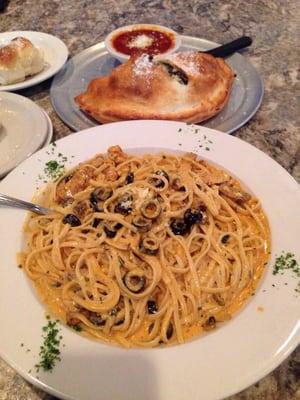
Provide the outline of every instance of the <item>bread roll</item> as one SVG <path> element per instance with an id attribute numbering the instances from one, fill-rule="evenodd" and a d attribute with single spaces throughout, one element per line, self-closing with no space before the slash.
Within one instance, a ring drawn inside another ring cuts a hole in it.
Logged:
<path id="1" fill-rule="evenodd" d="M 12 40 L 10 44 L 1 48 L 0 49 L 0 85 L 7 85 L 24 81 L 27 76 L 34 75 L 41 71 L 44 67 L 44 58 L 42 52 L 38 49 L 27 39 L 22 37 L 21 37 L 19 37 Z"/>

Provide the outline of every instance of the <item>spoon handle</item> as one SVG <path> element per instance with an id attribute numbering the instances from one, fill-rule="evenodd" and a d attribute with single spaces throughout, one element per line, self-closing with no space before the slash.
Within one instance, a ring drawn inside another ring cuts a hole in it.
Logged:
<path id="1" fill-rule="evenodd" d="M 216 57 L 225 57 L 239 50 L 249 46 L 252 44 L 252 39 L 248 36 L 243 36 L 233 41 L 215 48 L 204 52 L 210 54 Z"/>
<path id="2" fill-rule="evenodd" d="M 42 207 L 38 205 L 21 200 L 2 194 L 0 194 L 0 205 L 8 206 L 11 207 L 24 209 L 35 213 L 41 215 L 46 215 L 52 213 L 53 211 L 49 209 Z"/>

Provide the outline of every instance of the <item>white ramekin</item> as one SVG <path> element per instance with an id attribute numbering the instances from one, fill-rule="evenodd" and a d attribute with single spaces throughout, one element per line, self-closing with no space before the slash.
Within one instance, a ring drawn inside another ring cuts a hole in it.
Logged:
<path id="1" fill-rule="evenodd" d="M 147 29 L 152 28 L 155 30 L 164 31 L 168 33 L 172 33 L 174 36 L 175 42 L 173 47 L 167 51 L 161 54 L 158 54 L 158 56 L 164 55 L 168 55 L 177 51 L 181 45 L 181 36 L 171 29 L 164 26 L 153 24 L 134 24 L 122 27 L 121 27 L 109 33 L 105 39 L 105 45 L 107 50 L 113 57 L 117 58 L 120 62 L 124 62 L 128 60 L 130 56 L 120 52 L 113 48 L 112 42 L 116 35 L 123 32 L 146 28 Z"/>

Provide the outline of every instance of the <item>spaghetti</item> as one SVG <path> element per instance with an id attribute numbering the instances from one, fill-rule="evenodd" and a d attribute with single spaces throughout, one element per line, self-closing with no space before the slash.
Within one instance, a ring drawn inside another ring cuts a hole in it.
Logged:
<path id="1" fill-rule="evenodd" d="M 267 219 L 257 199 L 245 191 L 239 182 L 224 171 L 196 158 L 192 153 L 181 156 L 166 154 L 135 156 L 124 153 L 119 146 L 109 147 L 107 155 L 98 155 L 64 175 L 58 182 L 47 184 L 40 203 L 57 211 L 51 215 L 43 216 L 29 215 L 25 225 L 27 244 L 22 256 L 24 268 L 51 312 L 67 324 L 95 338 L 125 346 L 153 347 L 163 344 L 176 344 L 214 328 L 221 322 L 230 319 L 233 314 L 255 290 L 268 258 L 270 242 L 270 234 Z"/>

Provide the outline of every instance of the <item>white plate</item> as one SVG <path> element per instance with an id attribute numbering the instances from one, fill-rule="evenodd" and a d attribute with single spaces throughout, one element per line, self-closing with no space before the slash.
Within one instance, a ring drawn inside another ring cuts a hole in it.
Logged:
<path id="1" fill-rule="evenodd" d="M 33 76 L 26 78 L 25 81 L 8 85 L 0 85 L 0 91 L 13 91 L 23 89 L 37 84 L 55 75 L 62 67 L 65 63 L 68 57 L 68 50 L 65 44 L 58 38 L 52 35 L 41 32 L 29 31 L 14 31 L 12 32 L 8 32 L 0 33 L 0 47 L 7 45 L 10 41 L 16 37 L 22 36 L 28 39 L 37 47 L 43 51 L 45 62 L 45 68 L 39 73 Z"/>
<path id="2" fill-rule="evenodd" d="M 53 136 L 53 125 L 51 120 L 48 114 L 43 109 L 43 112 L 47 121 L 48 128 L 47 133 L 45 140 L 42 145 L 41 147 L 44 147 L 50 144 Z"/>
<path id="3" fill-rule="evenodd" d="M 220 399 L 239 391 L 266 375 L 287 357 L 300 341 L 299 300 L 294 290 L 297 283 L 290 274 L 272 276 L 272 267 L 276 256 L 281 250 L 292 251 L 300 261 L 299 239 L 300 235 L 300 189 L 292 177 L 277 163 L 260 151 L 237 138 L 202 127 L 194 128 L 181 123 L 158 121 L 132 121 L 99 126 L 67 137 L 57 142 L 56 151 L 68 156 L 70 166 L 106 150 L 109 145 L 116 144 L 136 152 L 167 150 L 197 151 L 199 155 L 226 168 L 245 183 L 261 200 L 270 222 L 272 234 L 272 248 L 271 261 L 257 293 L 231 321 L 206 336 L 185 344 L 168 348 L 127 350 L 103 344 L 82 337 L 68 328 L 60 326 L 63 338 L 62 359 L 51 373 L 39 372 L 39 378 L 33 373 L 28 372 L 38 360 L 39 348 L 41 344 L 41 329 L 45 324 L 45 312 L 34 291 L 31 284 L 17 267 L 16 254 L 21 249 L 21 229 L 25 214 L 23 210 L 0 209 L 0 245 L 1 259 L 0 280 L 0 355 L 29 381 L 52 394 L 65 399 L 87 400 L 94 399 L 135 400 L 179 400 Z M 49 148 L 44 148 L 20 165 L 0 185 L 0 192 L 29 200 L 35 191 L 36 183 L 45 163 L 54 157 Z M 259 312 L 257 307 L 263 307 L 265 312 Z"/>
<path id="4" fill-rule="evenodd" d="M 42 109 L 32 101 L 25 97 L 16 94 L 5 92 L 0 92 L 0 122 L 2 126 L 0 129 L 0 177 L 3 176 L 22 161 L 28 157 L 35 151 L 41 147 L 46 140 L 49 128 L 48 122 Z"/>

